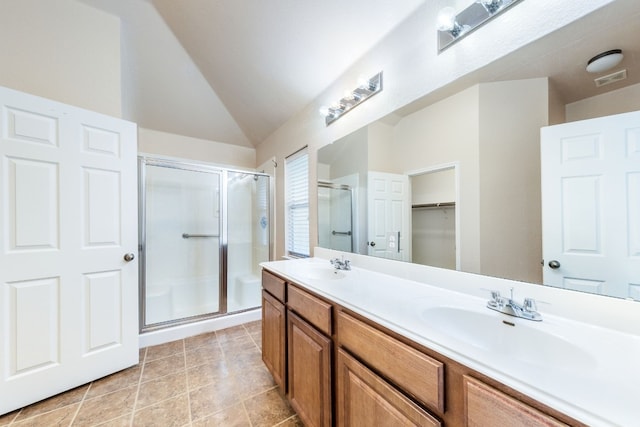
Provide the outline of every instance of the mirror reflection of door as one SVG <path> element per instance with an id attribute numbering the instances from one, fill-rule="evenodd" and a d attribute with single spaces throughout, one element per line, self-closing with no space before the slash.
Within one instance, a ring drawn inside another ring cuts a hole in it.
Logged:
<path id="1" fill-rule="evenodd" d="M 415 173 L 410 175 L 411 197 L 412 202 L 411 207 L 412 262 L 432 266 L 453 269 L 457 268 L 456 243 L 456 174 L 455 165 L 434 170 Z"/>
<path id="2" fill-rule="evenodd" d="M 543 284 L 593 293 L 640 300 L 640 111 L 542 128 L 541 136 L 543 248 Z"/>
<path id="3" fill-rule="evenodd" d="M 370 171 L 367 173 L 368 225 L 368 255 L 390 259 L 405 261 L 411 261 L 410 208 L 409 180 L 407 175 Z"/>

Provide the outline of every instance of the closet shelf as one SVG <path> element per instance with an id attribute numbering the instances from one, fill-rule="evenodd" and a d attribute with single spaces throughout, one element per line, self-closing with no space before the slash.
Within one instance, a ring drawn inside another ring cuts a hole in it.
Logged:
<path id="1" fill-rule="evenodd" d="M 454 202 L 442 202 L 438 203 L 417 204 L 412 204 L 412 209 L 429 208 L 436 208 L 451 207 L 455 207 L 456 203 Z"/>

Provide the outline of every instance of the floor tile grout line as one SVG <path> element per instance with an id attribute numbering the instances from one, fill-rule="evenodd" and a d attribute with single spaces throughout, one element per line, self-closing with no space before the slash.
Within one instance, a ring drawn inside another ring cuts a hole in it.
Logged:
<path id="1" fill-rule="evenodd" d="M 7 427 L 14 425 L 15 421 L 17 418 L 22 412 L 24 408 L 20 408 L 16 413 L 15 415 L 7 425 Z"/>
<path id="2" fill-rule="evenodd" d="M 87 388 L 81 400 L 80 399 L 80 403 L 73 416 L 70 423 L 69 422 L 69 426 L 73 425 L 79 413 L 79 412 L 83 405 L 88 395 L 88 394 L 92 387 L 94 383 L 94 381 L 92 381 Z"/>
<path id="3" fill-rule="evenodd" d="M 132 408 L 131 417 L 129 422 L 129 426 L 133 426 L 135 415 L 137 405 L 143 377 L 145 367 L 146 363 L 146 355 L 149 348 L 145 348 L 144 355 L 141 362 L 141 368 L 137 386 L 136 394 Z"/>
<path id="4" fill-rule="evenodd" d="M 275 427 L 282 425 L 286 422 L 293 419 L 297 417 L 297 414 L 294 413 L 294 414 L 287 418 L 283 420 L 274 426 Z"/>
<path id="5" fill-rule="evenodd" d="M 21 423 L 28 420 L 45 415 L 70 406 L 80 403 L 80 407 L 85 398 L 92 383 L 92 381 L 87 388 L 83 397 L 83 398 L 78 401 L 67 404 L 50 409 L 27 417 L 27 418 L 17 421 L 18 417 L 22 413 L 24 409 L 30 406 L 44 402 L 56 396 L 69 392 L 74 389 L 64 391 L 58 394 L 26 406 L 19 409 L 16 414 L 9 423 L 4 426 L 8 427 L 12 426 L 17 423 Z M 77 409 L 74 415 L 73 422 L 77 413 Z M 71 426 L 71 423 L 68 425 Z"/>
<path id="6" fill-rule="evenodd" d="M 249 427 L 253 427 L 253 424 L 250 417 L 247 409 L 245 403 L 248 400 L 246 399 L 240 402 L 244 411 L 246 417 L 249 422 Z"/>
<path id="7" fill-rule="evenodd" d="M 191 410 L 190 391 L 189 374 L 188 376 L 186 349 L 186 340 L 183 339 L 183 345 L 184 369 L 186 393 L 187 402 L 188 418 L 188 425 L 191 425 L 193 422 L 192 412 Z"/>

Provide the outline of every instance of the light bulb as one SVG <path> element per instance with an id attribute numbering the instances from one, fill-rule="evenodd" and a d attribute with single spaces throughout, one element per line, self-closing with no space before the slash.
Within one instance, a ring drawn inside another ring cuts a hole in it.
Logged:
<path id="1" fill-rule="evenodd" d="M 481 2 L 485 8 L 490 14 L 494 14 L 495 13 L 501 8 L 503 4 L 503 0 L 481 0 Z"/>
<path id="2" fill-rule="evenodd" d="M 450 31 L 455 28 L 456 20 L 456 10 L 452 7 L 446 7 L 442 8 L 438 14 L 437 21 L 437 29 L 440 31 Z"/>

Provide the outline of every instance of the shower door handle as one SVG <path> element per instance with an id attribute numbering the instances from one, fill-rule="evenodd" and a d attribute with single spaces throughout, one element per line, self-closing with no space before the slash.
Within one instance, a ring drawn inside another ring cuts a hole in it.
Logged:
<path id="1" fill-rule="evenodd" d="M 186 239 L 193 238 L 216 238 L 220 236 L 217 234 L 195 234 L 183 233 L 182 236 L 182 238 Z"/>
<path id="2" fill-rule="evenodd" d="M 126 262 L 130 262 L 135 259 L 135 255 L 132 253 L 128 253 L 123 256 L 125 257 L 123 257 Z"/>

